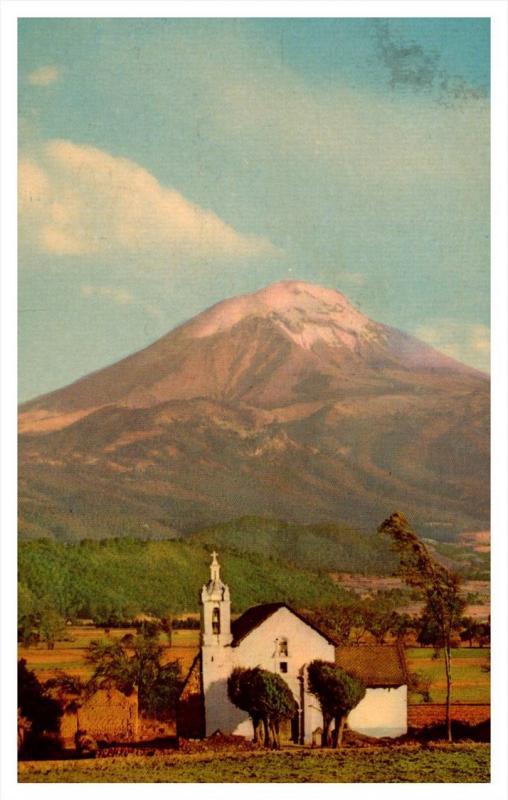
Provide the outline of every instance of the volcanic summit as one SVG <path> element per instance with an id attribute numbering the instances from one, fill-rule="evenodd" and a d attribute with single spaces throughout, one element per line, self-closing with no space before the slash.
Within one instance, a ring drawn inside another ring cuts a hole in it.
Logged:
<path id="1" fill-rule="evenodd" d="M 405 333 L 369 319 L 337 291 L 301 281 L 283 281 L 247 295 L 224 300 L 180 326 L 145 349 L 57 391 L 24 404 L 20 409 L 20 502 L 22 529 L 27 535 L 51 534 L 69 513 L 86 524 L 100 524 L 104 517 L 127 516 L 181 530 L 246 514 L 269 515 L 302 522 L 343 520 L 367 530 L 396 508 L 404 509 L 425 530 L 446 528 L 457 532 L 488 524 L 489 380 L 485 375 L 446 356 Z M 31 522 L 44 507 L 43 522 Z"/>

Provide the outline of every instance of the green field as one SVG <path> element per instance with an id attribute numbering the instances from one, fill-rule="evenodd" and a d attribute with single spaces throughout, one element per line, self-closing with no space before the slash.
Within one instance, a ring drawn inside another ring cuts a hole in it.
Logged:
<path id="1" fill-rule="evenodd" d="M 86 659 L 86 649 L 91 641 L 98 640 L 104 642 L 122 638 L 125 634 L 134 632 L 134 628 L 111 628 L 106 636 L 104 628 L 90 627 L 69 626 L 66 641 L 57 641 L 53 649 L 48 649 L 40 644 L 28 647 L 18 645 L 18 657 L 26 660 L 28 668 L 34 671 L 41 681 L 45 681 L 60 671 L 87 679 L 91 677 L 93 668 Z M 195 655 L 199 640 L 199 630 L 176 629 L 172 633 L 172 646 L 166 648 L 166 660 L 180 660 L 182 672 L 185 676 Z M 167 634 L 160 633 L 160 641 L 162 645 L 168 645 Z"/>
<path id="2" fill-rule="evenodd" d="M 232 753 L 138 757 L 116 757 L 85 761 L 27 762 L 20 764 L 19 782 L 72 783 L 90 782 L 149 783 L 159 782 L 178 783 L 192 782 L 201 783 L 283 783 L 287 782 L 360 783 L 384 782 L 389 783 L 449 783 L 489 782 L 490 748 L 486 745 L 452 745 L 421 750 L 413 747 L 383 748 L 342 752 L 297 749 L 266 753 Z"/>
<path id="3" fill-rule="evenodd" d="M 489 648 L 455 648 L 452 652 L 452 703 L 490 703 L 490 672 L 486 671 L 489 663 Z M 441 703 L 445 701 L 446 691 L 446 681 L 442 654 L 439 658 L 433 659 L 433 648 L 407 648 L 406 655 L 409 672 L 423 673 L 431 677 L 430 693 L 432 702 Z M 409 698 L 411 703 L 422 703 L 422 697 L 412 693 Z"/>
<path id="4" fill-rule="evenodd" d="M 48 650 L 42 646 L 19 647 L 19 657 L 26 658 L 29 669 L 34 669 L 41 679 L 45 680 L 49 674 L 59 670 L 88 677 L 91 670 L 85 659 L 85 650 L 92 639 L 106 640 L 121 636 L 133 629 L 112 628 L 107 636 L 102 628 L 70 627 L 68 631 L 69 640 L 56 642 L 54 650 Z M 486 669 L 489 662 L 490 648 L 473 648 L 463 647 L 452 650 L 452 703 L 490 703 L 490 674 Z M 433 703 L 442 703 L 445 699 L 446 685 L 443 658 L 433 659 L 433 648 L 406 648 L 406 655 L 409 672 L 423 673 L 431 677 L 430 695 Z M 173 630 L 172 639 L 172 648 L 167 650 L 167 659 L 180 659 L 184 673 L 193 659 L 199 640 L 198 630 Z M 409 699 L 410 703 L 423 703 L 420 695 L 411 692 Z M 165 635 L 161 634 L 161 642 L 165 643 Z"/>

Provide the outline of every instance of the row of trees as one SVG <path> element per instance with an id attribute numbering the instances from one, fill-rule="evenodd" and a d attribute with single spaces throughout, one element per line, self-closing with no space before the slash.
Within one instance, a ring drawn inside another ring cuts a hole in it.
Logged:
<path id="1" fill-rule="evenodd" d="M 440 646 L 440 630 L 433 616 L 426 611 L 418 618 L 393 609 L 393 599 L 381 597 L 371 600 L 352 600 L 345 603 L 336 603 L 315 610 L 309 615 L 317 626 L 330 632 L 339 644 L 361 644 L 369 636 L 382 645 L 389 639 L 405 642 L 410 638 L 423 646 Z M 20 585 L 18 597 L 18 640 L 26 646 L 44 642 L 49 649 L 53 649 L 55 642 L 69 637 L 65 619 L 52 605 L 48 597 L 37 602 L 25 585 Z M 490 621 L 480 621 L 468 616 L 464 616 L 459 619 L 454 632 L 453 644 L 458 647 L 461 642 L 466 642 L 471 646 L 485 647 L 490 643 Z M 167 634 L 168 643 L 171 644 L 172 631 L 179 628 L 199 628 L 199 619 L 189 618 L 181 620 L 168 615 L 154 623 Z M 143 623 L 135 619 L 121 624 L 108 622 L 118 627 L 135 626 L 140 627 Z"/>
<path id="2" fill-rule="evenodd" d="M 18 589 L 18 640 L 26 646 L 42 641 L 46 643 L 47 649 L 53 649 L 55 641 L 66 638 L 66 619 L 56 610 L 49 597 L 36 598 L 25 584 L 19 584 Z"/>
<path id="3" fill-rule="evenodd" d="M 431 609 L 424 608 L 421 615 L 416 617 L 404 612 L 400 612 L 393 608 L 389 600 L 381 597 L 366 601 L 361 600 L 331 605 L 313 611 L 310 616 L 317 626 L 328 631 L 340 645 L 348 644 L 359 645 L 371 638 L 380 645 L 392 640 L 403 642 L 413 641 L 423 646 L 434 646 L 439 648 L 443 645 L 440 628 Z M 459 647 L 462 642 L 467 642 L 470 647 L 476 646 L 483 647 L 490 643 L 490 622 L 476 620 L 468 616 L 458 616 L 454 624 L 452 644 Z"/>
<path id="4" fill-rule="evenodd" d="M 408 614 L 397 612 L 389 600 L 380 597 L 373 600 L 364 600 L 356 599 L 343 603 L 336 603 L 313 611 L 311 615 L 314 623 L 319 627 L 329 631 L 338 644 L 359 644 L 364 642 L 367 635 L 372 636 L 377 643 L 384 644 L 388 636 L 401 640 L 411 632 L 415 631 L 417 624 L 416 620 Z"/>
<path id="5" fill-rule="evenodd" d="M 291 691 L 281 676 L 261 668 L 234 668 L 227 685 L 229 698 L 236 706 L 248 713 L 252 721 L 254 732 L 254 740 L 274 749 L 280 749 L 280 726 L 283 721 L 293 718 L 298 712 L 298 707 Z M 310 692 L 315 695 L 319 702 L 323 717 L 322 746 L 329 747 L 331 742 L 337 748 L 341 748 L 344 725 L 347 716 L 365 695 L 366 690 L 361 681 L 345 672 L 334 664 L 320 660 L 313 660 L 308 667 L 308 687 Z M 329 732 L 334 721 L 333 737 Z"/>

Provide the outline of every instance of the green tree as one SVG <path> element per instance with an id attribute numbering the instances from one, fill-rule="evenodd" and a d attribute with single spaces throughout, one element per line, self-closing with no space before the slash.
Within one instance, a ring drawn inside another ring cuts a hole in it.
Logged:
<path id="1" fill-rule="evenodd" d="M 347 602 L 330 604 L 317 609 L 309 614 L 314 623 L 320 628 L 327 631 L 339 646 L 348 643 L 358 644 L 364 636 L 369 626 L 369 618 L 370 606 L 360 600 L 354 599 Z"/>
<path id="2" fill-rule="evenodd" d="M 259 741 L 259 726 L 261 722 L 264 729 L 264 746 L 280 749 L 280 724 L 283 720 L 291 718 L 296 714 L 298 707 L 291 691 L 281 676 L 275 673 L 257 667 L 250 669 L 235 668 L 228 680 L 228 694 L 232 702 L 250 715 L 253 723 L 255 741 Z"/>
<path id="3" fill-rule="evenodd" d="M 415 621 L 409 614 L 405 613 L 393 612 L 390 630 L 392 634 L 399 642 L 403 643 L 408 634 L 415 631 L 416 625 Z"/>
<path id="4" fill-rule="evenodd" d="M 168 613 L 162 617 L 161 622 L 161 628 L 165 633 L 167 637 L 167 642 L 169 647 L 173 646 L 172 645 L 172 636 L 174 620 L 173 619 L 173 615 L 170 613 Z"/>
<path id="5" fill-rule="evenodd" d="M 94 641 L 90 643 L 87 653 L 87 659 L 95 668 L 90 682 L 96 688 L 112 685 L 128 695 L 137 687 L 140 710 L 146 714 L 161 719 L 172 716 L 181 687 L 180 664 L 177 660 L 164 664 L 162 659 L 164 648 L 158 643 L 158 637 L 141 632 L 135 636 L 106 642 Z"/>
<path id="6" fill-rule="evenodd" d="M 432 676 L 425 672 L 413 672 L 408 675 L 408 690 L 413 693 L 420 695 L 424 703 L 431 703 L 431 696 L 430 691 L 432 684 Z"/>
<path id="7" fill-rule="evenodd" d="M 227 689 L 229 698 L 234 705 L 248 713 L 252 720 L 254 734 L 253 738 L 255 742 L 261 742 L 261 733 L 260 728 L 262 720 L 260 712 L 254 696 L 253 687 L 253 669 L 237 667 L 233 671 L 229 677 L 227 683 Z"/>
<path id="8" fill-rule="evenodd" d="M 266 670 L 261 670 L 257 673 L 261 692 L 258 699 L 264 714 L 264 718 L 268 720 L 270 732 L 271 744 L 274 749 L 280 749 L 280 724 L 283 720 L 290 719 L 297 713 L 298 707 L 291 691 L 286 683 L 280 675 Z"/>
<path id="9" fill-rule="evenodd" d="M 44 604 L 39 613 L 39 634 L 41 639 L 45 641 L 48 649 L 53 650 L 56 639 L 64 638 L 66 634 L 65 619 L 53 608 Z"/>
<path id="10" fill-rule="evenodd" d="M 367 630 L 374 638 L 377 643 L 383 644 L 388 633 L 392 631 L 395 623 L 395 618 L 394 613 L 391 609 L 370 607 L 368 613 L 366 623 Z"/>
<path id="11" fill-rule="evenodd" d="M 478 641 L 480 648 L 482 648 L 486 645 L 490 645 L 491 633 L 490 616 L 489 621 L 479 623 L 477 631 Z"/>
<path id="12" fill-rule="evenodd" d="M 34 742 L 39 741 L 45 734 L 58 732 L 62 710 L 61 704 L 49 695 L 45 687 L 41 685 L 35 674 L 27 668 L 25 659 L 19 659 L 18 664 L 17 684 L 18 690 L 18 713 L 31 724 L 29 738 Z"/>
<path id="13" fill-rule="evenodd" d="M 424 543 L 417 536 L 402 513 L 396 511 L 379 526 L 378 531 L 389 536 L 399 557 L 399 573 L 408 585 L 419 589 L 425 604 L 422 618 L 428 621 L 427 627 L 434 631 L 434 644 L 443 648 L 446 680 L 446 724 L 448 741 L 452 742 L 451 716 L 450 712 L 452 683 L 451 662 L 452 636 L 460 627 L 460 620 L 465 603 L 461 595 L 460 577 L 434 559 Z"/>
<path id="14" fill-rule="evenodd" d="M 323 717 L 322 747 L 328 747 L 330 740 L 329 732 L 332 721 L 335 720 L 334 741 L 335 747 L 340 748 L 342 744 L 343 729 L 346 718 L 350 711 L 355 708 L 365 695 L 366 691 L 365 687 L 361 681 L 355 677 L 350 675 L 333 663 L 320 660 L 313 660 L 308 667 L 308 681 L 309 691 L 317 697 L 320 705 Z"/>
<path id="15" fill-rule="evenodd" d="M 36 611 L 36 599 L 32 592 L 26 584 L 20 583 L 18 586 L 18 639 L 23 645 L 28 646 L 36 641 L 38 632 L 38 619 Z"/>
<path id="16" fill-rule="evenodd" d="M 460 637 L 462 641 L 468 641 L 470 649 L 473 646 L 473 642 L 476 640 L 481 648 L 490 641 L 490 624 L 486 622 L 482 622 L 469 617 L 463 617 L 461 620 L 462 629 L 460 633 Z"/>

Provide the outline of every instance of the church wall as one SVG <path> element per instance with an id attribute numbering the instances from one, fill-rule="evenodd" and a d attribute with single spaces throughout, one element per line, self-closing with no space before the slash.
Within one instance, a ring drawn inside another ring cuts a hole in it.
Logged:
<path id="1" fill-rule="evenodd" d="M 380 737 L 384 736 L 395 737 L 407 733 L 407 686 L 402 686 L 395 688 L 367 688 L 365 697 L 349 715 L 347 722 L 350 729 L 361 734 Z"/>
<path id="2" fill-rule="evenodd" d="M 322 636 L 285 608 L 280 608 L 258 627 L 252 630 L 238 646 L 231 649 L 232 658 L 230 672 L 235 666 L 248 667 L 258 667 L 280 674 L 289 686 L 300 706 L 301 702 L 301 682 L 303 675 L 303 668 L 310 660 L 319 659 L 334 661 L 335 654 L 333 646 Z M 305 742 L 312 742 L 312 732 L 322 725 L 322 717 L 317 699 L 305 691 L 303 709 L 305 733 Z M 238 721 L 236 727 L 230 732 L 240 735 L 252 736 L 252 726 L 247 715 L 243 715 L 243 719 Z M 278 652 L 282 639 L 287 641 L 287 657 Z M 287 662 L 287 673 L 281 673 L 280 662 Z"/>
<path id="3" fill-rule="evenodd" d="M 224 734 L 242 735 L 249 738 L 253 736 L 252 724 L 247 713 L 239 709 L 230 702 L 227 691 L 227 681 L 235 667 L 251 668 L 259 667 L 281 675 L 291 690 L 299 706 L 299 740 L 309 744 L 320 740 L 319 733 L 322 727 L 322 716 L 317 699 L 307 691 L 306 667 L 310 661 L 318 659 L 335 663 L 335 647 L 322 635 L 284 605 L 278 608 L 249 632 L 234 648 L 230 627 L 230 591 L 220 578 L 220 565 L 214 551 L 210 568 L 210 579 L 201 591 L 201 671 L 195 666 L 195 679 L 201 678 L 201 684 L 195 686 L 190 679 L 187 687 L 188 697 L 182 692 L 179 730 L 186 729 L 187 721 L 197 719 L 204 712 L 204 735 L 209 736 L 220 730 Z M 372 736 L 397 736 L 407 732 L 407 686 L 395 688 L 368 688 L 365 697 L 349 716 L 348 725 L 352 730 Z M 188 735 L 201 735 L 193 722 Z M 196 702 L 198 697 L 202 698 L 203 707 Z"/>
<path id="4" fill-rule="evenodd" d="M 202 669 L 205 710 L 206 736 L 210 736 L 218 730 L 225 734 L 236 733 L 249 736 L 249 730 L 253 731 L 247 714 L 239 709 L 230 702 L 227 692 L 227 681 L 234 667 L 231 646 L 202 646 Z M 242 731 L 237 730 L 242 723 L 245 725 Z"/>

